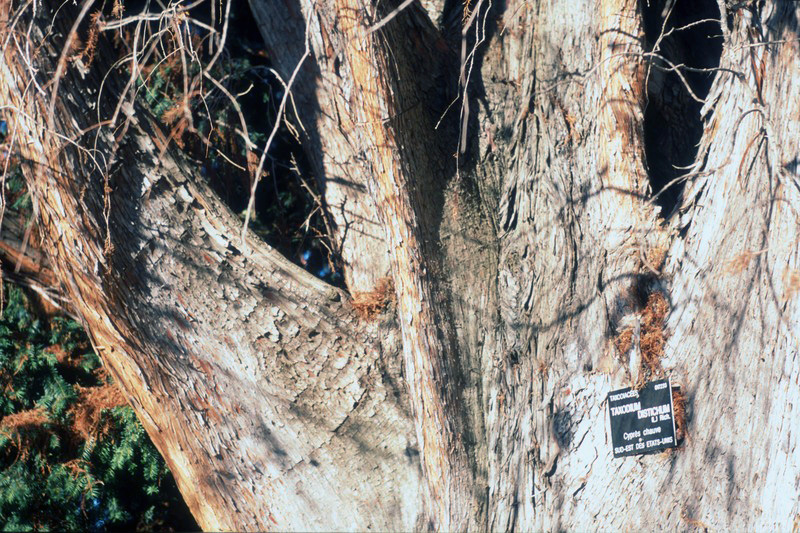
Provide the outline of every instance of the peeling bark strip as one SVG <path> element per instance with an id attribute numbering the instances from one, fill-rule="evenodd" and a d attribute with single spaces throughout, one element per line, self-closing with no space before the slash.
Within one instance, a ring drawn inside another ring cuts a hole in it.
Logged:
<path id="1" fill-rule="evenodd" d="M 605 138 L 599 154 L 599 172 L 602 179 L 602 186 L 612 194 L 600 194 L 600 201 L 604 203 L 607 215 L 615 219 L 611 226 L 621 239 L 631 226 L 637 228 L 650 226 L 640 223 L 648 218 L 645 214 L 641 199 L 647 193 L 647 177 L 644 161 L 643 130 L 643 119 L 646 100 L 643 48 L 644 35 L 640 10 L 636 0 L 601 1 L 599 34 L 600 38 L 600 70 L 598 80 L 600 84 L 600 112 L 598 117 L 601 133 Z"/>

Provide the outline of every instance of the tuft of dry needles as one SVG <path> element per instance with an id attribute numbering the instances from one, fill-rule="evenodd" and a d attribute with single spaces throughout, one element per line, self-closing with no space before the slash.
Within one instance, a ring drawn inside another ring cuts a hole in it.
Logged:
<path id="1" fill-rule="evenodd" d="M 689 436 L 686 430 L 686 411 L 685 409 L 686 399 L 685 395 L 680 388 L 673 387 L 672 393 L 673 403 L 673 413 L 674 417 L 677 442 Z"/>
<path id="2" fill-rule="evenodd" d="M 18 451 L 16 460 L 25 460 L 33 449 L 37 448 L 37 443 L 43 438 L 49 435 L 52 431 L 48 425 L 49 419 L 44 409 L 40 408 L 36 408 L 4 416 L 0 422 L 0 434 L 4 435 L 13 441 Z"/>
<path id="3" fill-rule="evenodd" d="M 669 311 L 669 306 L 665 297 L 661 292 L 654 292 L 649 295 L 645 308 L 642 313 L 640 345 L 643 363 L 647 365 L 652 374 L 656 375 L 661 373 L 661 367 L 660 360 L 663 356 L 666 339 L 664 328 L 666 317 Z"/>
<path id="4" fill-rule="evenodd" d="M 394 301 L 394 285 L 392 279 L 387 276 L 378 280 L 375 287 L 372 291 L 354 292 L 351 303 L 358 316 L 365 320 L 373 320 Z"/>
<path id="5" fill-rule="evenodd" d="M 68 411 L 73 415 L 73 429 L 86 440 L 95 439 L 101 437 L 111 429 L 107 421 L 101 416 L 103 409 L 109 409 L 115 407 L 126 405 L 127 403 L 119 388 L 114 385 L 107 384 L 100 387 L 90 387 L 86 388 L 78 386 L 79 399 Z"/>

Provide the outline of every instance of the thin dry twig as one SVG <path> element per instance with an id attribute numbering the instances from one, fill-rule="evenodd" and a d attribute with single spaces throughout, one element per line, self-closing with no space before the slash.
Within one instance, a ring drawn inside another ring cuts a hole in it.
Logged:
<path id="1" fill-rule="evenodd" d="M 398 15 L 405 9 L 415 1 L 413 0 L 406 0 L 385 17 L 381 20 L 372 26 L 367 30 L 366 35 L 369 35 L 386 25 Z"/>
<path id="2" fill-rule="evenodd" d="M 70 30 L 60 56 L 54 76 L 52 95 L 49 103 L 47 117 L 47 122 L 49 126 L 53 125 L 55 105 L 57 99 L 60 82 L 64 72 L 68 57 L 68 53 L 71 48 L 73 42 L 77 36 L 77 29 L 93 5 L 95 0 L 84 0 L 83 5 Z"/>
<path id="3" fill-rule="evenodd" d="M 310 54 L 310 40 L 309 31 L 311 16 L 314 12 L 314 4 L 312 3 L 306 19 L 305 40 L 305 50 L 303 55 L 299 60 L 289 80 L 285 85 L 286 89 L 282 98 L 274 124 L 261 155 L 255 174 L 252 179 L 252 183 L 241 234 L 241 239 L 242 245 L 246 250 L 246 235 L 254 204 L 256 191 L 268 152 L 281 123 L 292 86 L 296 78 L 303 63 Z"/>
<path id="4" fill-rule="evenodd" d="M 459 133 L 459 144 L 456 156 L 458 169 L 460 155 L 466 152 L 467 132 L 470 112 L 468 94 L 467 94 L 469 82 L 474 65 L 474 60 L 478 47 L 484 42 L 486 35 L 486 25 L 488 18 L 488 14 L 492 6 L 491 0 L 485 12 L 482 24 L 475 24 L 475 42 L 469 53 L 467 53 L 467 37 L 470 29 L 473 23 L 477 18 L 483 5 L 483 0 L 479 1 L 472 11 L 462 30 L 461 55 L 461 59 L 459 83 L 462 88 L 460 117 L 461 121 L 461 127 Z"/>

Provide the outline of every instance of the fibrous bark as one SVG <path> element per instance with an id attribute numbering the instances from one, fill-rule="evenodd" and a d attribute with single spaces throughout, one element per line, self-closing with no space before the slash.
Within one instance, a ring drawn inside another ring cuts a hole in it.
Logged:
<path id="1" fill-rule="evenodd" d="M 110 124 L 126 75 L 113 71 L 100 95 L 89 92 L 107 71 L 114 52 L 101 41 L 95 65 L 68 65 L 50 117 L 51 77 L 73 19 L 68 17 L 45 37 L 48 13 L 22 19 L 41 48 L 35 73 L 13 36 L 4 50 L 0 94 L 16 111 L 13 120 L 50 262 L 108 364 L 164 455 L 200 524 L 209 529 L 464 529 L 493 530 L 689 528 L 788 529 L 798 515 L 795 405 L 798 380 L 798 158 L 798 8 L 797 3 L 770 1 L 749 5 L 704 4 L 697 12 L 718 22 L 720 36 L 659 37 L 710 23 L 669 18 L 687 6 L 618 0 L 410 4 L 376 32 L 369 29 L 404 3 L 250 1 L 276 68 L 288 79 L 309 44 L 312 53 L 293 86 L 304 151 L 323 190 L 351 290 L 369 290 L 389 272 L 397 301 L 376 323 L 357 318 L 346 293 L 312 278 L 251 235 L 246 247 L 237 240 L 237 223 L 176 150 L 156 148 L 159 127 L 133 102 Z M 609 390 L 667 376 L 687 396 L 684 442 L 672 453 L 614 460 L 606 434 L 605 399 Z M 686 181 L 676 209 L 652 201 L 665 176 Z M 681 134 L 685 115 L 687 139 L 703 129 L 697 153 Z M 690 57 L 706 42 L 709 55 L 690 65 Z M 462 32 L 452 32 L 453 14 L 461 8 Z"/>
<path id="2" fill-rule="evenodd" d="M 488 421 L 490 445 L 490 528 L 557 529 L 684 527 L 706 526 L 739 529 L 788 529 L 797 513 L 797 503 L 783 495 L 797 493 L 791 390 L 797 381 L 797 301 L 791 297 L 796 283 L 797 240 L 784 238 L 796 224 L 796 170 L 789 172 L 795 151 L 788 139 L 796 127 L 794 87 L 796 76 L 796 5 L 782 2 L 723 13 L 724 51 L 711 92 L 703 105 L 704 137 L 690 172 L 681 215 L 658 225 L 648 199 L 647 164 L 641 142 L 646 89 L 636 63 L 643 58 L 639 7 L 633 2 L 572 4 L 569 18 L 560 6 L 541 2 L 527 14 L 503 22 L 506 35 L 529 30 L 532 80 L 520 100 L 531 97 L 530 118 L 504 123 L 518 134 L 506 159 L 515 170 L 504 184 L 500 278 L 506 327 L 506 357 L 498 372 L 500 385 L 485 392 L 491 399 Z M 683 388 L 688 398 L 688 437 L 675 453 L 624 460 L 612 459 L 605 429 L 604 401 L 607 391 L 632 383 L 628 354 L 619 354 L 613 341 L 633 322 L 643 322 L 646 302 L 654 292 L 667 296 L 671 311 L 663 334 L 669 338 L 660 358 L 661 372 Z M 497 83 L 492 101 L 508 101 L 508 88 Z M 512 37 L 505 37 L 509 52 L 497 54 L 507 59 L 516 46 Z M 668 262 L 662 271 L 657 260 L 668 249 Z"/>

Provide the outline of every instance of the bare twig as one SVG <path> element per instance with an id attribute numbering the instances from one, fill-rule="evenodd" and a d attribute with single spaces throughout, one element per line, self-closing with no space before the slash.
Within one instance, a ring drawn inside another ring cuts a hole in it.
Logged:
<path id="1" fill-rule="evenodd" d="M 492 6 L 491 0 L 485 11 L 482 24 L 475 23 L 475 42 L 468 55 L 466 49 L 468 32 L 480 13 L 484 0 L 479 0 L 473 9 L 462 30 L 461 61 L 459 83 L 462 89 L 461 102 L 461 127 L 459 133 L 459 146 L 456 155 L 458 168 L 460 155 L 466 152 L 467 132 L 470 111 L 469 106 L 468 89 L 469 81 L 474 65 L 474 59 L 478 48 L 486 38 L 486 25 L 489 12 Z"/>
<path id="2" fill-rule="evenodd" d="M 217 50 L 215 54 L 204 69 L 204 74 L 208 74 L 219 58 L 223 50 L 227 38 L 229 22 L 230 16 L 229 18 L 231 4 L 231 0 L 227 0 L 226 5 L 224 18 L 222 35 L 219 43 L 217 43 Z"/>
<path id="3" fill-rule="evenodd" d="M 406 0 L 385 17 L 381 20 L 372 26 L 367 30 L 366 35 L 369 35 L 381 28 L 387 24 L 398 15 L 402 11 L 412 4 L 414 0 Z"/>
<path id="4" fill-rule="evenodd" d="M 281 123 L 292 86 L 303 63 L 310 54 L 310 45 L 309 30 L 311 17 L 314 12 L 314 4 L 312 3 L 306 19 L 305 40 L 305 50 L 303 55 L 299 60 L 289 80 L 285 85 L 286 89 L 282 98 L 273 128 L 268 138 L 258 164 L 255 174 L 252 179 L 252 184 L 241 235 L 242 246 L 246 249 L 246 235 L 255 200 L 255 195 L 267 154 Z"/>
<path id="5" fill-rule="evenodd" d="M 71 28 L 60 56 L 54 76 L 52 95 L 48 108 L 47 122 L 51 127 L 53 123 L 55 104 L 57 98 L 60 81 L 63 75 L 70 49 L 77 35 L 77 30 L 80 24 L 83 20 L 94 3 L 94 0 L 84 0 L 82 7 Z"/>

